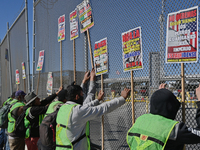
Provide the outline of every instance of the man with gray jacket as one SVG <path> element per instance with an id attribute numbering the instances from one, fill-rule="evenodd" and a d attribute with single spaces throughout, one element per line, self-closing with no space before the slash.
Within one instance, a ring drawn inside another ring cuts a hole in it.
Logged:
<path id="1" fill-rule="evenodd" d="M 103 98 L 104 93 L 100 91 L 98 95 L 98 99 L 94 100 L 90 102 L 86 103 L 83 100 L 83 92 L 81 87 L 77 85 L 72 85 L 67 87 L 68 94 L 67 99 L 68 100 L 60 109 L 57 116 L 56 139 L 56 150 L 61 150 L 65 148 L 76 150 L 86 150 L 90 149 L 89 129 L 88 122 L 89 121 L 101 116 L 114 110 L 119 107 L 125 103 L 125 100 L 130 92 L 130 89 L 126 89 L 126 87 L 121 93 L 121 97 L 119 97 L 107 102 L 105 102 L 99 105 L 99 100 L 100 102 Z"/>

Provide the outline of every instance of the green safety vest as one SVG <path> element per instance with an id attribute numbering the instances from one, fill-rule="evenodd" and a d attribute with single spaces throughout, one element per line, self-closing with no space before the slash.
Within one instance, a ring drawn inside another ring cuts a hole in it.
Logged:
<path id="1" fill-rule="evenodd" d="M 179 122 L 174 120 L 168 119 L 159 115 L 148 114 L 144 114 L 137 119 L 135 123 L 130 129 L 127 134 L 127 142 L 131 150 L 164 150 L 166 144 L 171 132 L 176 124 Z"/>
<path id="2" fill-rule="evenodd" d="M 24 125 L 26 129 L 25 136 L 25 138 L 29 138 L 30 136 L 31 124 L 29 120 L 27 119 L 29 112 L 31 108 L 30 106 L 26 111 L 25 114 L 24 121 Z M 39 115 L 39 127 L 44 117 L 44 114 L 40 114 L 42 115 Z"/>
<path id="3" fill-rule="evenodd" d="M 68 139 L 68 136 L 66 130 L 68 130 L 67 128 L 71 113 L 74 106 L 79 105 L 77 104 L 69 104 L 61 106 L 58 112 L 56 122 L 57 122 L 56 131 L 56 150 L 73 150 L 73 145 L 84 137 L 86 136 L 87 137 L 88 149 L 89 150 L 90 150 L 90 146 L 89 131 L 89 122 L 87 122 L 86 127 L 86 133 L 77 139 L 76 141 L 72 142 Z M 67 115 L 69 117 L 64 117 Z"/>
<path id="4" fill-rule="evenodd" d="M 18 101 L 19 100 L 15 99 L 10 98 L 6 100 L 3 104 L 3 106 L 6 104 L 12 104 Z"/>
<path id="5" fill-rule="evenodd" d="M 18 107 L 25 106 L 25 104 L 21 102 L 18 102 L 14 104 L 11 108 L 9 113 L 8 114 L 8 130 L 7 128 L 8 132 L 8 133 L 12 133 L 15 129 L 15 122 L 16 122 L 15 118 L 13 118 L 11 114 L 13 110 L 17 108 Z M 14 101 L 10 102 L 12 103 L 16 102 Z M 18 101 L 17 99 L 16 101 Z"/>
<path id="6" fill-rule="evenodd" d="M 59 104 L 65 104 L 61 101 L 54 101 L 56 102 L 52 102 L 49 106 L 45 115 L 44 118 L 49 114 L 54 112 L 55 110 L 54 111 L 54 106 L 58 105 Z"/>

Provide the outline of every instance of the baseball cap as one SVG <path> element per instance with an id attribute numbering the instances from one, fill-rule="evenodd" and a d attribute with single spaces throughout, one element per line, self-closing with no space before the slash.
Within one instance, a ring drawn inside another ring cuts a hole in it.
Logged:
<path id="1" fill-rule="evenodd" d="M 27 94 L 23 91 L 21 90 L 19 90 L 15 93 L 15 97 L 25 95 Z"/>

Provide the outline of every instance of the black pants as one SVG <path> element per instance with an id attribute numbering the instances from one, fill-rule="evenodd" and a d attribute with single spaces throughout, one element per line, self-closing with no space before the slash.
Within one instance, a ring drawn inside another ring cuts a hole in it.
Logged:
<path id="1" fill-rule="evenodd" d="M 48 147 L 49 146 L 44 146 L 41 142 L 40 138 L 37 143 L 38 149 L 39 150 L 55 150 L 55 147 L 50 146 Z"/>

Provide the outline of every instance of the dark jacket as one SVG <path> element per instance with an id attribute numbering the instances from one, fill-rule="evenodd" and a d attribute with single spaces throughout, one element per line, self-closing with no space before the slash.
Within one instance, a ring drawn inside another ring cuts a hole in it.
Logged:
<path id="1" fill-rule="evenodd" d="M 200 101 L 199 101 L 196 103 L 198 107 L 197 109 L 196 116 L 197 127 L 195 128 L 188 128 L 185 123 L 181 122 L 175 125 L 174 129 L 172 131 L 165 147 L 165 150 L 183 150 L 184 143 L 185 144 L 193 144 L 200 143 Z M 160 115 L 169 119 L 170 119 L 174 120 L 179 109 L 180 105 L 180 103 L 176 98 L 172 92 L 166 89 L 162 89 L 155 91 L 151 98 L 150 103 L 150 112 L 151 114 Z"/>
<path id="2" fill-rule="evenodd" d="M 30 135 L 30 137 L 39 137 L 39 115 L 45 114 L 48 108 L 47 104 L 48 104 L 54 100 L 57 95 L 55 94 L 53 94 L 48 97 L 41 101 L 41 105 L 39 106 L 33 106 L 31 107 L 27 118 L 30 122 L 31 126 Z M 24 112 L 25 111 L 31 106 L 25 106 L 24 108 Z"/>

